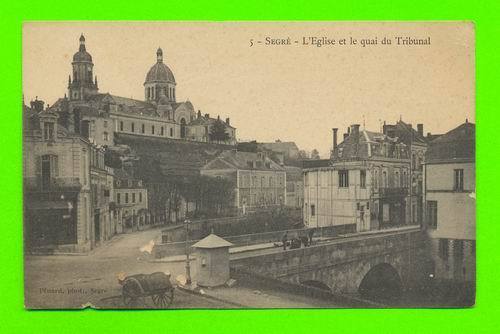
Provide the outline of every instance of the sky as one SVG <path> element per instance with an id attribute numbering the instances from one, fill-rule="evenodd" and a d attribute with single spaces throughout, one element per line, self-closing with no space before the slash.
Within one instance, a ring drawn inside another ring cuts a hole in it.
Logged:
<path id="1" fill-rule="evenodd" d="M 332 128 L 339 128 L 339 141 L 349 125 L 358 123 L 367 130 L 380 131 L 382 122 L 394 123 L 400 119 L 411 124 L 424 123 L 424 133 L 445 133 L 468 120 L 475 123 L 474 27 L 471 23 L 455 22 L 439 23 L 307 22 L 30 22 L 23 25 L 23 92 L 26 104 L 37 96 L 50 105 L 66 93 L 73 54 L 78 51 L 80 33 L 85 34 L 87 51 L 92 55 L 100 92 L 144 100 L 143 84 L 149 68 L 155 64 L 157 47 L 163 48 L 164 61 L 173 72 L 177 82 L 176 95 L 178 101 L 190 100 L 195 109 L 213 117 L 230 118 L 240 140 L 275 141 L 293 141 L 303 150 L 317 149 L 322 157 L 328 157 L 332 146 Z M 424 40 L 430 38 L 430 45 L 397 45 L 395 37 L 409 37 Z M 335 44 L 322 46 L 311 45 L 310 37 L 334 39 Z M 266 39 L 290 39 L 291 45 L 266 45 Z M 381 43 L 384 37 L 391 41 L 390 45 Z M 304 37 L 309 44 L 303 44 Z"/>

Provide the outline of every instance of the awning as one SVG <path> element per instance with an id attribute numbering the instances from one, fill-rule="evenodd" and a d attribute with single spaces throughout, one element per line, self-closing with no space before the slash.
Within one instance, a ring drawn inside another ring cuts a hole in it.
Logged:
<path id="1" fill-rule="evenodd" d="M 66 210 L 73 209 L 73 205 L 71 202 L 67 201 L 45 201 L 41 202 L 36 202 L 30 203 L 26 205 L 27 210 Z"/>

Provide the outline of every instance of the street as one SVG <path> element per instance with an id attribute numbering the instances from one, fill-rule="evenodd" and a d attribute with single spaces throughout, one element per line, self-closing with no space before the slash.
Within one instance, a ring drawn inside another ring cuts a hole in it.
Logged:
<path id="1" fill-rule="evenodd" d="M 173 284 L 178 275 L 185 273 L 184 262 L 170 263 L 154 263 L 148 262 L 148 254 L 140 252 L 140 248 L 156 238 L 161 229 L 153 229 L 134 233 L 118 235 L 109 242 L 95 249 L 88 255 L 25 256 L 25 300 L 30 301 L 25 306 L 29 308 L 76 308 L 89 306 L 99 308 L 117 308 L 124 307 L 121 298 L 121 287 L 118 283 L 117 275 L 122 272 L 128 275 L 143 273 L 147 274 L 159 271 L 170 272 Z M 222 308 L 235 307 L 225 303 L 184 292 L 176 288 L 174 300 L 170 308 Z M 151 299 L 147 298 L 138 307 L 152 308 Z"/>

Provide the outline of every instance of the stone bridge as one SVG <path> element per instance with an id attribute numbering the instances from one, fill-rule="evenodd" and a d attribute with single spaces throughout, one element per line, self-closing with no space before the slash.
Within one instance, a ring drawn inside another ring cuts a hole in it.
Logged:
<path id="1" fill-rule="evenodd" d="M 419 227 L 407 227 L 386 232 L 378 231 L 374 233 L 358 235 L 337 239 L 303 248 L 256 255 L 252 253 L 248 256 L 231 260 L 231 268 L 292 283 L 312 286 L 340 294 L 350 294 L 359 293 L 368 295 L 374 291 L 382 292 L 385 296 L 392 294 L 399 294 L 404 290 L 410 288 L 427 274 L 425 266 L 425 238 Z"/>

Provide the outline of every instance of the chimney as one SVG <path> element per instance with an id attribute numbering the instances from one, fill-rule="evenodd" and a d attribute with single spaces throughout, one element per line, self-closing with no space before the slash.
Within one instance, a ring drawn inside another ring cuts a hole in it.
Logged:
<path id="1" fill-rule="evenodd" d="M 350 127 L 348 127 L 347 130 L 347 134 L 350 135 Z"/>
<path id="2" fill-rule="evenodd" d="M 424 134 L 423 128 L 423 124 L 419 123 L 418 125 L 417 123 L 417 130 L 419 134 L 419 135 L 423 137 L 423 132 Z"/>
<path id="3" fill-rule="evenodd" d="M 226 118 L 226 124 L 229 125 L 230 125 L 230 118 Z"/>
<path id="4" fill-rule="evenodd" d="M 335 150 L 337 146 L 337 134 L 338 128 L 332 128 L 333 134 L 333 150 Z"/>
<path id="5" fill-rule="evenodd" d="M 384 121 L 382 129 L 382 133 L 385 135 L 387 135 L 387 128 L 386 121 Z"/>
<path id="6" fill-rule="evenodd" d="M 358 135 L 359 133 L 359 129 L 360 125 L 358 124 L 354 124 L 352 125 L 351 126 L 351 133 L 354 135 Z"/>
<path id="7" fill-rule="evenodd" d="M 344 133 L 343 135 L 343 139 L 344 141 L 348 138 L 349 134 L 348 133 Z"/>
<path id="8" fill-rule="evenodd" d="M 197 118 L 201 118 L 201 110 L 198 110 L 197 117 Z"/>

